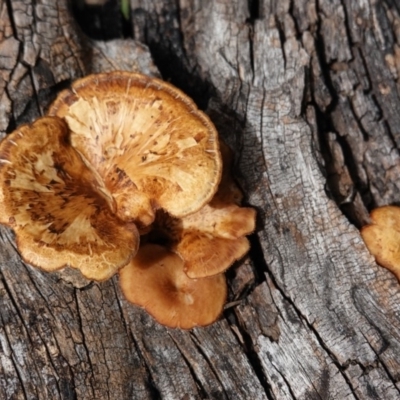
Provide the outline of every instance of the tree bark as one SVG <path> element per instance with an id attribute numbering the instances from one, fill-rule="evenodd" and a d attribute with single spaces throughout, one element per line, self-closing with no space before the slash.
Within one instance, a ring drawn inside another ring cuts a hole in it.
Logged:
<path id="1" fill-rule="evenodd" d="M 31 121 L 44 113 L 57 92 L 75 78 L 95 72 L 117 69 L 134 70 L 161 76 L 184 90 L 209 114 L 223 139 L 235 150 L 235 174 L 246 195 L 246 203 L 258 209 L 258 228 L 251 238 L 252 248 L 249 255 L 227 272 L 230 290 L 229 304 L 220 320 L 209 327 L 185 331 L 163 328 L 142 310 L 123 300 L 116 277 L 104 283 L 91 283 L 72 273 L 44 273 L 22 262 L 11 229 L 0 227 L 0 399 L 400 399 L 400 285 L 391 273 L 375 264 L 362 241 L 358 228 L 368 221 L 368 211 L 378 205 L 399 203 L 400 178 L 400 9 L 394 0 L 357 0 L 216 0 L 205 3 L 198 0 L 130 0 L 133 39 L 98 42 L 84 36 L 75 22 L 67 0 L 0 0 L 0 131 L 3 136 L 22 123 Z"/>

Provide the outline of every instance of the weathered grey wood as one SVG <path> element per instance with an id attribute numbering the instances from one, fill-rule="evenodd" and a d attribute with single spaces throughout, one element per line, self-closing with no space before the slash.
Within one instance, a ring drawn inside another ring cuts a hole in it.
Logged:
<path id="1" fill-rule="evenodd" d="M 357 228 L 368 220 L 368 210 L 375 205 L 399 202 L 399 140 L 400 10 L 394 1 L 287 0 L 233 1 L 167 1 L 130 0 L 134 38 L 144 44 L 128 40 L 94 42 L 82 36 L 70 13 L 67 1 L 0 0 L 0 130 L 3 135 L 20 122 L 28 121 L 45 112 L 55 84 L 93 72 L 119 68 L 163 75 L 191 95 L 209 114 L 224 139 L 236 150 L 236 172 L 248 203 L 258 208 L 258 227 L 249 257 L 229 271 L 230 301 L 236 301 L 213 326 L 188 332 L 163 328 L 142 310 L 129 304 L 121 297 L 116 278 L 98 285 L 73 275 L 45 274 L 21 262 L 11 230 L 0 228 L 0 398 L 127 399 L 191 399 L 399 399 L 400 391 L 400 285 L 390 273 L 376 265 L 363 244 Z"/>

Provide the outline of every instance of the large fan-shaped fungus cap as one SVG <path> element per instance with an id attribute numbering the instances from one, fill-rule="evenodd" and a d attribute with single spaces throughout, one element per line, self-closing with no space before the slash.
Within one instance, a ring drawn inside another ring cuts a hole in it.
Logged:
<path id="1" fill-rule="evenodd" d="M 68 265 L 80 269 L 83 275 L 90 279 L 99 280 L 107 279 L 130 260 L 137 250 L 139 239 L 137 230 L 131 223 L 129 227 L 113 215 L 110 209 L 110 199 L 104 198 L 102 185 L 85 165 L 80 156 L 68 143 L 68 129 L 66 123 L 58 118 L 45 117 L 38 120 L 31 125 L 24 125 L 6 137 L 0 144 L 0 222 L 13 228 L 17 237 L 17 244 L 22 257 L 28 262 L 47 271 L 52 271 Z"/>
<path id="2" fill-rule="evenodd" d="M 224 165 L 222 179 L 217 192 L 211 201 L 197 212 L 180 219 L 175 219 L 163 213 L 158 213 L 154 226 L 154 230 L 150 235 L 150 241 L 154 238 L 166 242 L 168 247 L 179 254 L 183 258 L 185 271 L 190 278 L 201 278 L 218 274 L 226 270 L 237 260 L 243 257 L 249 250 L 249 241 L 245 236 L 251 233 L 255 230 L 256 213 L 254 209 L 239 206 L 242 199 L 242 194 L 231 177 L 232 155 L 230 149 L 221 142 L 221 151 Z"/>
<path id="3" fill-rule="evenodd" d="M 90 168 L 98 172 L 110 194 L 114 197 L 120 218 L 134 221 L 141 227 L 149 225 L 153 221 L 155 209 L 162 208 L 175 217 L 182 217 L 198 210 L 214 196 L 220 179 L 222 166 L 216 130 L 206 115 L 197 109 L 192 100 L 170 84 L 157 79 L 134 73 L 115 71 L 115 72 L 92 75 L 74 82 L 71 89 L 62 92 L 49 110 L 50 114 L 65 118 L 71 130 L 71 143 L 83 156 Z"/>
<path id="4" fill-rule="evenodd" d="M 375 258 L 378 264 L 392 271 L 400 281 L 400 207 L 394 206 L 384 206 L 373 210 L 370 215 L 371 220 L 371 224 L 363 227 L 361 233 L 363 239 L 370 252 Z"/>
<path id="5" fill-rule="evenodd" d="M 128 301 L 141 306 L 159 322 L 170 327 L 188 329 L 198 326 L 202 326 L 210 324 L 216 320 L 222 312 L 227 293 L 225 277 L 220 275 L 202 279 L 190 279 L 184 272 L 182 259 L 176 254 L 159 245 L 151 244 L 141 246 L 135 258 L 127 265 L 119 271 L 120 285 L 123 293 Z"/>

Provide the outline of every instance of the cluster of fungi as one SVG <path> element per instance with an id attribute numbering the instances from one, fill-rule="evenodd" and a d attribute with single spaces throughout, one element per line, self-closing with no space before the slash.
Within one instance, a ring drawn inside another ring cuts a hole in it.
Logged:
<path id="1" fill-rule="evenodd" d="M 185 94 L 165 82 L 139 74 L 118 71 L 89 76 L 74 82 L 70 88 L 61 92 L 49 109 L 48 115 L 15 130 L 0 142 L 0 223 L 10 226 L 15 231 L 18 249 L 25 261 L 48 272 L 68 266 L 79 269 L 87 279 L 104 282 L 118 272 L 121 289 L 127 300 L 144 308 L 161 323 L 171 327 L 190 328 L 209 324 L 216 320 L 223 310 L 227 292 L 224 271 L 248 252 L 249 244 L 246 236 L 255 230 L 255 210 L 240 206 L 242 195 L 230 175 L 231 155 L 227 147 L 220 142 L 214 126 Z"/>

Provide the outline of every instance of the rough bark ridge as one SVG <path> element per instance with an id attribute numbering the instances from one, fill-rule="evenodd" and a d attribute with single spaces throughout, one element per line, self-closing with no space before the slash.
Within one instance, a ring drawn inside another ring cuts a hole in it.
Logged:
<path id="1" fill-rule="evenodd" d="M 0 0 L 0 130 L 3 134 L 43 113 L 56 90 L 75 78 L 96 71 L 121 68 L 157 75 L 149 53 L 162 75 L 191 95 L 210 115 L 224 139 L 236 150 L 237 174 L 249 202 L 259 210 L 259 221 L 250 256 L 229 272 L 231 300 L 240 300 L 239 304 L 227 309 L 220 321 L 207 328 L 184 331 L 166 329 L 153 321 L 144 311 L 123 301 L 115 278 L 102 284 L 92 284 L 60 274 L 45 274 L 21 262 L 11 230 L 0 227 L 0 398 L 11 399 L 156 399 L 396 399 L 400 398 L 400 285 L 389 272 L 375 265 L 364 246 L 356 227 L 368 220 L 368 210 L 376 205 L 398 202 L 400 157 L 399 85 L 400 63 L 400 10 L 394 1 L 287 0 L 215 1 L 205 4 L 199 0 L 164 1 L 130 0 L 134 41 L 92 42 L 83 36 L 73 20 L 66 0 Z"/>

